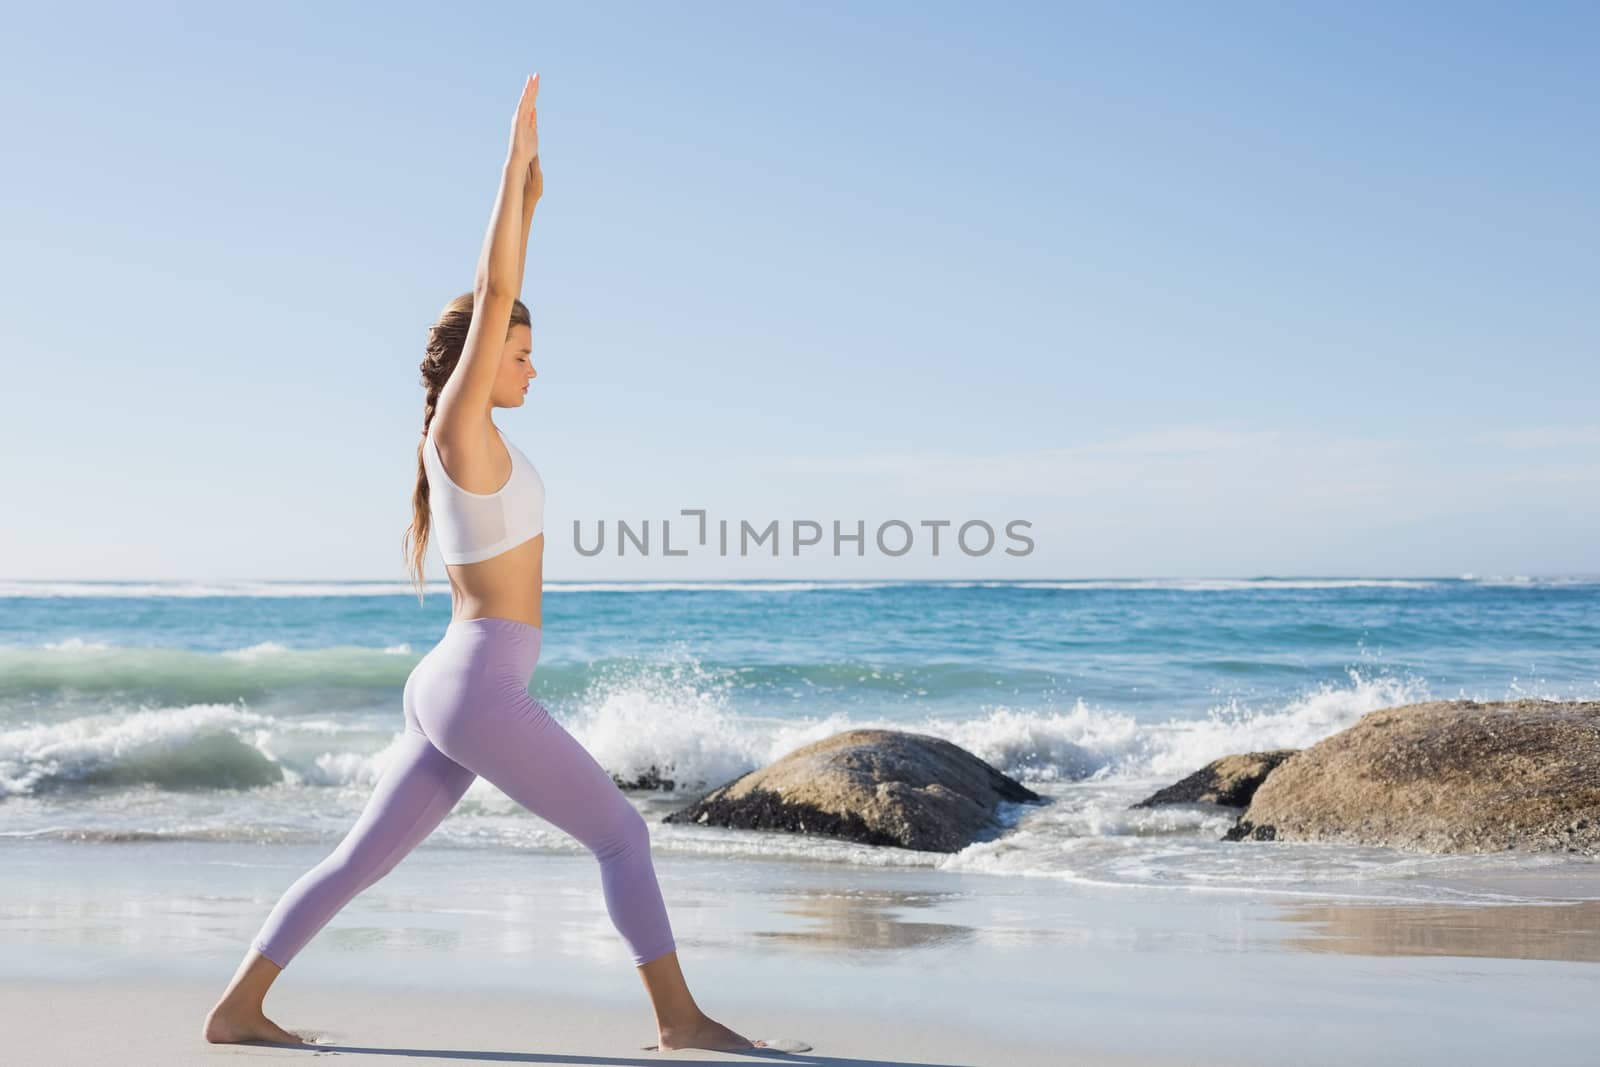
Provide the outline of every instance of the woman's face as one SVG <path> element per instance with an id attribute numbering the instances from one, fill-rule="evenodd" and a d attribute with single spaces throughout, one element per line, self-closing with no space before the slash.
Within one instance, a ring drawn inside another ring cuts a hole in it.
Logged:
<path id="1" fill-rule="evenodd" d="M 531 330 L 527 325 L 517 324 L 511 328 L 504 346 L 498 375 L 496 381 L 494 407 L 517 407 L 525 403 L 527 390 L 536 373 L 531 361 Z"/>

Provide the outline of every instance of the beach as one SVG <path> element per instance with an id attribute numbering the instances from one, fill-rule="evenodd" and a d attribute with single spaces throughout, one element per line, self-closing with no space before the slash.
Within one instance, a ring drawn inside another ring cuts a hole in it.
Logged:
<path id="1" fill-rule="evenodd" d="M 1112 888 L 1044 880 L 758 860 L 676 859 L 657 861 L 686 976 L 703 1010 L 750 1038 L 800 1038 L 811 1052 L 759 1054 L 809 1063 L 1068 1064 L 1498 1063 L 1515 1056 L 1542 1064 L 1592 1063 L 1596 1033 L 1590 1009 L 1600 988 L 1600 868 L 1573 864 L 1457 891 L 1521 897 L 1519 904 L 1374 903 L 1239 892 Z M 643 1051 L 655 1038 L 648 1002 L 597 897 L 592 865 L 582 857 L 422 845 L 391 875 L 350 904 L 282 974 L 265 1002 L 272 1019 L 340 1055 L 442 1063 L 470 1059 L 587 1064 L 738 1060 L 752 1054 Z M 202 1043 L 199 1026 L 280 884 L 318 856 L 311 848 L 154 842 L 97 847 L 34 840 L 1 848 L 0 989 L 11 1063 L 209 1063 L 226 1054 L 293 1057 L 306 1050 Z"/>
<path id="2" fill-rule="evenodd" d="M 645 818 L 684 973 L 703 1011 L 750 1038 L 807 1042 L 810 1052 L 758 1054 L 818 1064 L 1580 1064 L 1594 1061 L 1600 970 L 1600 860 L 1561 853 L 1430 854 L 1367 846 L 1222 840 L 1237 812 L 1198 803 L 1135 809 L 1134 803 L 1224 754 L 1310 745 L 1377 709 L 1440 696 L 1573 698 L 1593 693 L 1600 583 L 1400 579 L 1194 582 L 553 584 L 546 593 L 546 647 L 530 688 L 621 783 L 653 774 L 674 784 L 624 790 Z M 205 1044 L 199 1027 L 279 894 L 335 847 L 362 807 L 400 729 L 399 690 L 445 624 L 438 597 L 424 614 L 402 586 L 354 583 L 252 583 L 249 587 L 10 583 L 0 630 L 0 1010 L 10 1063 L 177 1064 L 236 1055 L 292 1057 L 308 1049 Z M 280 976 L 265 1001 L 269 1017 L 345 1058 L 563 1063 L 725 1062 L 756 1055 L 645 1051 L 656 1040 L 648 997 L 604 908 L 594 856 L 480 779 L 427 840 L 332 919 Z M 993 831 L 953 854 L 856 844 L 816 835 L 662 823 L 694 796 L 818 738 L 865 725 L 947 737 L 1041 795 L 1042 804 L 1002 804 Z"/>
<path id="3" fill-rule="evenodd" d="M 638 1013 L 602 1001 L 578 999 L 555 992 L 538 992 L 536 1007 L 527 991 L 402 990 L 310 985 L 271 998 L 284 1017 L 330 1016 L 326 1004 L 338 1002 L 338 1026 L 315 1029 L 316 1049 L 259 1044 L 207 1045 L 192 1034 L 193 1010 L 211 992 L 206 984 L 171 978 L 158 982 L 21 983 L 0 981 L 8 1012 L 31 1023 L 9 1037 L 5 1048 L 18 1062 L 49 1064 L 216 1064 L 231 1056 L 280 1057 L 290 1063 L 303 1056 L 336 1054 L 347 1063 L 456 1063 L 464 1061 L 561 1064 L 570 1067 L 613 1067 L 624 1064 L 775 1062 L 847 1065 L 1012 1063 L 1024 1065 L 1073 1062 L 1139 1065 L 1158 1061 L 1100 1053 L 1063 1060 L 1063 1048 L 976 1035 L 938 1021 L 919 1022 L 902 1030 L 885 1030 L 876 1017 L 832 1015 L 822 1025 L 840 1046 L 854 1049 L 854 1055 L 787 1054 L 764 1051 L 740 1054 L 699 1050 L 645 1051 L 633 1037 L 641 1031 Z"/>
<path id="4" fill-rule="evenodd" d="M 1600 1065 L 1600 428 L 1594 284 L 1600 157 L 1592 142 L 1600 5 L 540 4 L 15 6 L 7 15 L 7 408 L 0 565 L 0 1067 L 162 1067 L 330 1056 L 342 1063 L 597 1066 L 775 1061 L 818 1067 L 1583 1067 Z M 659 1051 L 698 1027 L 673 963 L 705 1018 L 770 1048 Z M 265 1016 L 303 1043 L 208 1043 L 205 1018 L 231 989 L 210 1033 L 277 1032 L 253 1017 L 265 980 Z"/>

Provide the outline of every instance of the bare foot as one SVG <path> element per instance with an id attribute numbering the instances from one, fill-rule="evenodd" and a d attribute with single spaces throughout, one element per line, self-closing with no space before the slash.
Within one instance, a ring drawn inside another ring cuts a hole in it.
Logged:
<path id="1" fill-rule="evenodd" d="M 766 1046 L 766 1041 L 758 1040 L 753 1042 L 708 1017 L 703 1016 L 696 1024 L 681 1028 L 659 1028 L 660 1046 L 647 1046 L 652 1050 L 666 1051 L 687 1048 L 698 1048 L 710 1050 L 740 1050 Z"/>
<path id="2" fill-rule="evenodd" d="M 259 1010 L 248 1012 L 238 1009 L 223 1009 L 219 1006 L 207 1014 L 202 1031 L 204 1040 L 213 1043 L 233 1043 L 257 1040 L 295 1044 L 306 1044 L 301 1037 L 284 1029 L 269 1019 Z"/>

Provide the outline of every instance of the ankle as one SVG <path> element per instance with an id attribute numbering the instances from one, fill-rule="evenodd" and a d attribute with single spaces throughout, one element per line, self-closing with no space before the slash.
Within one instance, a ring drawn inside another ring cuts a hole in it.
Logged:
<path id="1" fill-rule="evenodd" d="M 264 1014 L 263 999 L 238 990 L 231 990 L 211 1009 L 217 1014 L 242 1015 L 257 1015 Z"/>
<path id="2" fill-rule="evenodd" d="M 708 1021 L 708 1017 L 697 1006 L 691 1005 L 687 1010 L 674 1013 L 670 1016 L 658 1017 L 658 1030 L 662 1032 L 682 1032 L 696 1029 L 703 1024 Z"/>

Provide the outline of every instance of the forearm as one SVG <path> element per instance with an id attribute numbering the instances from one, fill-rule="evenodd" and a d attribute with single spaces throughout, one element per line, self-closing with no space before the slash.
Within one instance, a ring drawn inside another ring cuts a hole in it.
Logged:
<path id="1" fill-rule="evenodd" d="M 522 265 L 527 233 L 524 218 L 524 193 L 526 165 L 508 160 L 502 172 L 501 181 L 487 234 L 477 267 L 475 290 L 502 292 L 515 296 L 520 292 Z"/>
<path id="2" fill-rule="evenodd" d="M 536 208 L 537 200 L 533 193 L 533 183 L 531 178 L 524 182 L 522 221 L 520 250 L 516 262 L 516 287 L 513 291 L 520 299 L 526 260 L 526 252 L 531 222 Z"/>

